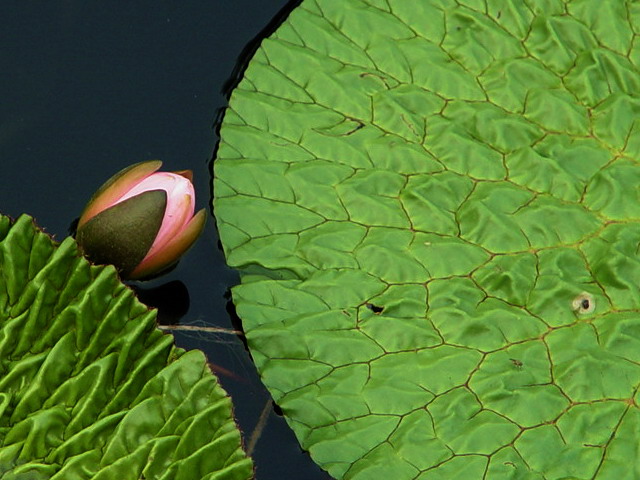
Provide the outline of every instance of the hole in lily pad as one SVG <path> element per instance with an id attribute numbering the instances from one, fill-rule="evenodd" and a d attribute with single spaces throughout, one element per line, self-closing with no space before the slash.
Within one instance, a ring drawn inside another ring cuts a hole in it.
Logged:
<path id="1" fill-rule="evenodd" d="M 590 294 L 586 292 L 583 292 L 572 300 L 572 307 L 575 312 L 582 315 L 592 313 L 595 309 L 595 301 L 594 297 Z"/>
<path id="2" fill-rule="evenodd" d="M 366 303 L 365 306 L 375 314 L 381 314 L 384 309 L 384 307 L 375 305 L 371 303 Z"/>

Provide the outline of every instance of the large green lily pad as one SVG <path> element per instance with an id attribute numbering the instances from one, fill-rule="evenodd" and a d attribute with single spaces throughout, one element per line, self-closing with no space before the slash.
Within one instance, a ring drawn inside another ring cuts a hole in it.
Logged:
<path id="1" fill-rule="evenodd" d="M 233 96 L 224 119 L 215 171 L 215 212 L 228 262 L 242 273 L 242 284 L 232 292 L 257 368 L 303 446 L 333 477 L 349 479 L 640 479 L 638 390 L 640 383 L 640 140 L 639 3 L 631 1 L 491 0 L 306 0 L 257 52 Z"/>
<path id="2" fill-rule="evenodd" d="M 73 239 L 68 238 L 58 245 L 47 235 L 35 227 L 30 217 L 22 216 L 14 223 L 0 214 L 0 478 L 7 480 L 112 480 L 116 479 L 177 480 L 246 480 L 253 477 L 252 463 L 241 448 L 240 434 L 232 417 L 231 402 L 209 369 L 203 354 L 198 351 L 186 352 L 173 346 L 173 337 L 156 329 L 155 313 L 137 301 L 132 291 L 120 282 L 114 268 L 92 266 L 81 256 Z"/>

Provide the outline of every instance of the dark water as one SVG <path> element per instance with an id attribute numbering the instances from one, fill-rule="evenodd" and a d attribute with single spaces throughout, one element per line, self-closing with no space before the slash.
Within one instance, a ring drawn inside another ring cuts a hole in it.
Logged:
<path id="1" fill-rule="evenodd" d="M 51 2 L 0 1 L 0 212 L 16 217 L 26 212 L 59 241 L 67 235 L 68 228 L 94 190 L 113 173 L 132 163 L 150 159 L 163 159 L 166 170 L 193 169 L 200 208 L 210 208 L 210 162 L 217 139 L 214 126 L 219 110 L 226 105 L 225 89 L 233 84 L 234 72 L 244 61 L 252 40 L 279 15 L 294 5 L 284 0 L 261 0 L 157 2 L 117 2 L 74 0 Z M 173 272 L 144 286 L 156 287 L 169 283 L 160 298 L 168 299 L 161 312 L 164 317 L 182 314 L 181 323 L 232 328 L 225 292 L 239 280 L 224 264 L 213 220 L 209 218 L 207 229 L 198 244 Z M 180 332 L 175 333 L 176 344 L 186 349 L 199 348 L 205 352 L 233 400 L 236 414 L 247 443 L 269 398 L 242 344 L 233 334 Z M 301 450 L 285 422 L 268 407 L 267 424 L 253 452 L 258 479 L 329 479 Z"/>

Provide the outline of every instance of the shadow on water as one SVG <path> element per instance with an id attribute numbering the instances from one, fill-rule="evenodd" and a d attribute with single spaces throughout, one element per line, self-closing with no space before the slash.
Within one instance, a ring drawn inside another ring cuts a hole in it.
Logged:
<path id="1" fill-rule="evenodd" d="M 275 32 L 281 24 L 285 21 L 292 11 L 302 3 L 302 0 L 290 0 L 271 20 L 252 40 L 248 42 L 242 51 L 234 68 L 232 73 L 227 81 L 223 84 L 222 92 L 228 100 L 233 90 L 240 81 L 250 61 L 258 49 L 263 40 Z"/>
<path id="2" fill-rule="evenodd" d="M 269 457 L 261 461 L 273 463 L 277 462 L 281 463 L 279 470 L 283 472 L 290 472 L 286 478 L 305 478 L 305 480 L 323 480 L 332 478 L 313 463 L 308 454 L 299 447 L 296 440 L 285 442 L 284 438 L 288 437 L 292 440 L 293 434 L 284 419 L 282 410 L 264 390 L 264 405 L 252 431 L 245 434 L 245 444 L 247 452 L 255 458 L 257 467 L 257 479 L 262 480 L 260 466 L 262 453 L 259 444 L 281 441 L 282 449 L 270 450 Z M 238 58 L 232 73 L 222 87 L 222 93 L 228 101 L 233 91 L 239 84 L 249 63 L 259 48 L 263 40 L 272 35 L 287 18 L 292 11 L 301 4 L 301 0 L 292 0 L 287 3 L 255 37 L 246 44 Z M 238 316 L 232 298 L 230 284 L 225 294 L 226 302 L 226 310 L 233 328 L 244 347 L 247 357 L 251 358 L 240 317 Z M 217 110 L 213 126 L 217 139 L 209 165 L 210 183 L 210 199 L 214 198 L 215 193 L 213 189 L 213 167 L 220 144 L 220 130 L 226 106 Z M 301 464 L 304 457 L 309 465 L 301 469 L 296 463 Z M 210 204 L 211 215 L 215 218 L 212 202 Z M 222 245 L 218 239 L 218 249 L 222 253 Z"/>
<path id="3" fill-rule="evenodd" d="M 157 320 L 159 325 L 174 325 L 179 324 L 181 320 L 189 310 L 190 304 L 190 299 L 189 292 L 185 284 L 177 279 L 154 287 L 145 287 L 143 285 L 130 285 L 141 302 L 150 307 L 157 309 Z"/>
<path id="4" fill-rule="evenodd" d="M 228 101 L 231 95 L 242 79 L 245 71 L 249 63 L 259 48 L 263 40 L 271 36 L 288 17 L 292 11 L 302 3 L 302 0 L 290 0 L 268 23 L 255 37 L 246 44 L 238 58 L 231 74 L 222 87 L 221 92 Z M 220 144 L 220 130 L 227 106 L 217 109 L 213 125 L 217 140 L 213 152 L 211 160 L 209 163 L 210 183 L 210 198 L 213 199 L 215 194 L 213 187 L 213 164 L 215 161 Z M 215 217 L 213 210 L 213 205 L 210 201 L 210 213 Z M 218 247 L 222 250 L 220 243 Z"/>

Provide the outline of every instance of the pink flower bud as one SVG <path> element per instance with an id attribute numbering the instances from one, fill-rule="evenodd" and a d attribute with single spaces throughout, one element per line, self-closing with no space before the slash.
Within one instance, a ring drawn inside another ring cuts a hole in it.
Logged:
<path id="1" fill-rule="evenodd" d="M 136 164 L 117 173 L 99 189 L 86 206 L 79 220 L 76 238 L 86 256 L 95 263 L 114 264 L 124 279 L 140 279 L 154 275 L 174 265 L 193 244 L 203 230 L 206 218 L 204 208 L 195 214 L 195 196 L 191 171 L 171 172 L 156 172 L 162 164 L 159 160 Z"/>

